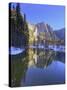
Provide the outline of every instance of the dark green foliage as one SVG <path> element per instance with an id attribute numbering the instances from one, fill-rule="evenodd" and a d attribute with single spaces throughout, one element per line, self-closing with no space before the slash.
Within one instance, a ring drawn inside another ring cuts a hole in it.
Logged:
<path id="1" fill-rule="evenodd" d="M 19 2 L 16 7 L 16 20 L 17 30 L 18 30 L 22 31 L 23 27 L 23 18 L 20 12 L 20 7 Z"/>
<path id="2" fill-rule="evenodd" d="M 15 10 L 15 6 L 13 4 L 13 10 Z"/>
<path id="3" fill-rule="evenodd" d="M 20 4 L 18 2 L 16 8 L 17 15 L 21 14 L 20 13 Z"/>
<path id="4" fill-rule="evenodd" d="M 24 13 L 24 30 L 26 30 L 27 32 L 28 28 L 26 20 L 26 15 Z"/>
<path id="5" fill-rule="evenodd" d="M 23 53 L 18 55 L 12 56 L 11 57 L 11 85 L 12 87 L 16 87 L 20 86 L 21 78 L 23 79 L 25 77 L 26 71 L 28 67 L 27 68 L 28 64 L 28 57 L 27 52 L 23 52 Z M 26 56 L 26 57 L 25 58 L 25 56 Z"/>
<path id="6" fill-rule="evenodd" d="M 26 15 L 24 13 L 24 31 L 27 38 L 26 45 L 28 42 L 29 36 L 28 25 L 26 21 Z"/>
<path id="7" fill-rule="evenodd" d="M 20 5 L 18 2 L 15 9 L 14 4 L 12 8 L 11 7 L 11 2 L 9 5 L 9 16 L 10 26 L 10 30 L 9 30 L 11 34 L 11 45 L 14 46 L 19 46 L 17 47 L 22 46 L 20 47 L 24 46 L 23 47 L 26 45 L 28 45 L 28 37 L 29 35 L 28 30 L 28 26 L 26 20 L 26 16 L 24 13 L 24 18 L 20 11 Z"/>

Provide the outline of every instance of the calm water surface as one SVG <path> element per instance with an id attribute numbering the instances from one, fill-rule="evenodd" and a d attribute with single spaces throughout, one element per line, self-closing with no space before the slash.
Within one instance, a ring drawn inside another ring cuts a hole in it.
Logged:
<path id="1" fill-rule="evenodd" d="M 25 50 L 22 54 L 14 55 L 11 56 L 11 80 L 12 86 L 28 86 L 41 85 L 56 84 L 64 84 L 65 82 L 65 53 L 61 52 L 56 52 L 52 50 L 48 50 L 38 49 L 28 48 L 30 49 Z"/>

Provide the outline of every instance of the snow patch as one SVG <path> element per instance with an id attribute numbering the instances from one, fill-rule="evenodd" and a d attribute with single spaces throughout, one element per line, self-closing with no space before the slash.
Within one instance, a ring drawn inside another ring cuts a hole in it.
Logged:
<path id="1" fill-rule="evenodd" d="M 11 46 L 9 53 L 9 54 L 14 55 L 22 53 L 25 49 L 23 48 L 18 48 Z"/>

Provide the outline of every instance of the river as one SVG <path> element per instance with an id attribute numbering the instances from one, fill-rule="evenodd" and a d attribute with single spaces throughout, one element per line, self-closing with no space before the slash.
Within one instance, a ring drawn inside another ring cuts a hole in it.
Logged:
<path id="1" fill-rule="evenodd" d="M 11 55 L 11 74 L 12 72 L 11 77 L 11 84 L 13 87 L 24 86 L 32 86 L 41 85 L 45 85 L 60 84 L 64 84 L 65 82 L 65 52 L 61 52 L 50 50 L 45 50 L 42 48 L 29 48 L 22 53 L 17 54 L 13 55 Z"/>

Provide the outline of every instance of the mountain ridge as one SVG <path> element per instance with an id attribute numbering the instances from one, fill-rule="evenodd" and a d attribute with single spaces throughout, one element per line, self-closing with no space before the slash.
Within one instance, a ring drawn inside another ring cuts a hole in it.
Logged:
<path id="1" fill-rule="evenodd" d="M 48 24 L 43 22 L 40 22 L 36 24 L 31 24 L 33 27 L 32 27 L 32 30 L 34 30 L 35 31 L 36 29 L 35 29 L 35 26 L 37 28 L 37 34 L 39 39 L 42 41 L 45 40 L 46 37 L 46 40 L 48 40 L 48 41 L 60 41 L 60 40 L 64 40 L 65 41 L 64 36 L 66 35 L 64 34 L 64 30 L 63 30 L 64 28 L 62 28 L 58 30 L 55 30 Z M 28 27 L 31 28 L 31 27 Z M 34 28 L 33 28 L 34 27 Z M 35 30 L 34 29 L 35 29 Z M 61 34 L 60 34 L 61 33 Z"/>

